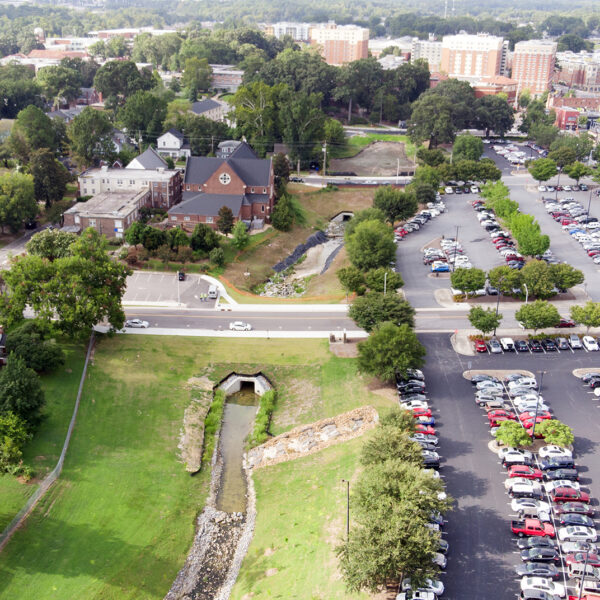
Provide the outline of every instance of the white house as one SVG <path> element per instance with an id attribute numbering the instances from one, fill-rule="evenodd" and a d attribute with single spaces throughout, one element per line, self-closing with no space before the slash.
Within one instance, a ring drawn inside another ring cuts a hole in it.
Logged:
<path id="1" fill-rule="evenodd" d="M 184 135 L 176 129 L 172 128 L 158 138 L 157 139 L 157 150 L 160 155 L 170 157 L 175 159 L 180 158 L 186 158 L 191 156 L 191 149 L 188 143 L 185 142 Z"/>
<path id="2" fill-rule="evenodd" d="M 226 117 L 230 110 L 228 103 L 218 100 L 208 98 L 206 99 L 194 102 L 190 110 L 196 115 L 205 117 L 213 121 L 229 122 Z"/>

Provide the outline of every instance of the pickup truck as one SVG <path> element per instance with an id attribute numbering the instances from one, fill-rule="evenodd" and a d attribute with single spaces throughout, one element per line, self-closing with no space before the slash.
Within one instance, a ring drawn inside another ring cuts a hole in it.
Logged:
<path id="1" fill-rule="evenodd" d="M 542 536 L 555 537 L 555 531 L 553 526 L 549 523 L 543 523 L 538 519 L 529 519 L 511 521 L 511 528 L 512 532 L 520 537 L 529 536 Z"/>

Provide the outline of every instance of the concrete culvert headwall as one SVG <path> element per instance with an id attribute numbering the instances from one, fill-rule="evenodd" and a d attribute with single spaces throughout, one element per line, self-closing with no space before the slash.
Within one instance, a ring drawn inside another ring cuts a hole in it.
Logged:
<path id="1" fill-rule="evenodd" d="M 254 386 L 254 393 L 261 396 L 273 387 L 268 379 L 261 373 L 253 374 L 244 374 L 232 373 L 219 383 L 217 387 L 225 392 L 227 396 L 231 395 L 240 391 L 243 383 L 252 383 Z"/>

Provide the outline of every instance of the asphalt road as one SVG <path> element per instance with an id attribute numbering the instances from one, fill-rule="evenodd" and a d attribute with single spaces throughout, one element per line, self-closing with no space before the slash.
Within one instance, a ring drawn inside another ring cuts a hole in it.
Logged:
<path id="1" fill-rule="evenodd" d="M 582 484 L 588 487 L 597 507 L 600 496 L 600 477 L 594 477 L 600 457 L 597 440 L 600 436 L 600 404 L 572 374 L 573 368 L 600 366 L 600 354 L 582 352 L 532 355 L 512 354 L 463 357 L 453 351 L 447 335 L 423 334 L 419 337 L 427 348 L 428 356 L 424 371 L 440 439 L 441 473 L 445 479 L 448 493 L 456 500 L 455 509 L 448 514 L 445 536 L 450 545 L 448 567 L 443 578 L 446 588 L 445 598 L 452 600 L 513 599 L 518 591 L 518 582 L 513 569 L 521 561 L 516 554 L 516 544 L 509 527 L 511 517 L 509 499 L 504 490 L 505 473 L 496 455 L 486 448 L 491 439 L 483 410 L 475 404 L 473 387 L 461 374 L 470 367 L 474 369 L 526 369 L 534 372 L 545 371 L 542 394 L 549 403 L 557 418 L 571 426 L 576 436 L 575 457 L 582 473 Z"/>

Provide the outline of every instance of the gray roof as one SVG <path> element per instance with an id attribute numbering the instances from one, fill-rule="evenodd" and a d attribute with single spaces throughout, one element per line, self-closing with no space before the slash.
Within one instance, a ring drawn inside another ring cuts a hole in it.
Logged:
<path id="1" fill-rule="evenodd" d="M 128 166 L 135 161 L 136 161 L 141 165 L 143 169 L 148 169 L 169 168 L 166 162 L 152 147 L 148 147 L 148 149 L 131 161 L 127 167 L 127 168 L 131 168 Z M 130 167 L 133 168 L 139 168 L 137 167 Z"/>
<path id="2" fill-rule="evenodd" d="M 191 108 L 191 111 L 199 115 L 203 113 L 220 107 L 221 104 L 209 98 L 194 102 Z"/>
<path id="3" fill-rule="evenodd" d="M 229 154 L 230 158 L 242 158 L 257 159 L 258 157 L 252 148 L 245 142 L 240 142 L 238 146 Z"/>
<path id="4" fill-rule="evenodd" d="M 210 194 L 194 192 L 184 192 L 182 202 L 168 210 L 168 215 L 187 215 L 218 216 L 219 209 L 224 206 L 228 206 L 232 211 L 234 217 L 238 217 L 244 197 L 242 194 L 229 195 L 225 194 Z"/>
<path id="5" fill-rule="evenodd" d="M 229 165 L 238 175 L 247 186 L 262 187 L 268 187 L 270 180 L 271 161 L 267 159 L 249 158 L 238 158 L 234 156 L 227 158 L 201 157 L 189 157 L 186 166 L 185 183 L 194 184 L 203 184 L 221 167 L 225 164 Z"/>
<path id="6" fill-rule="evenodd" d="M 178 130 L 174 128 L 170 128 L 164 135 L 167 133 L 169 133 L 181 140 L 185 139 L 184 138 L 184 135 Z"/>

